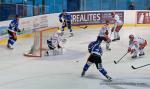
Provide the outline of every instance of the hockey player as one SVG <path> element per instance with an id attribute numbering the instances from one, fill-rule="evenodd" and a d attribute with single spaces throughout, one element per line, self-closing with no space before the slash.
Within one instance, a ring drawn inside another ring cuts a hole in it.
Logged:
<path id="1" fill-rule="evenodd" d="M 60 35 L 61 33 L 61 31 L 59 30 L 53 34 L 50 38 L 50 39 L 47 40 L 47 43 L 49 48 L 50 49 L 46 52 L 48 56 L 51 50 L 53 53 L 53 55 L 56 55 L 64 53 L 63 52 L 62 46 L 60 45 L 61 41 L 65 42 L 66 40 L 67 39 L 62 39 Z"/>
<path id="2" fill-rule="evenodd" d="M 90 55 L 87 60 L 86 64 L 84 65 L 83 70 L 81 74 L 81 76 L 84 76 L 86 71 L 87 71 L 91 64 L 95 63 L 95 64 L 97 68 L 100 72 L 101 74 L 102 72 L 102 76 L 103 75 L 109 80 L 113 79 L 109 76 L 108 77 L 107 71 L 103 68 L 102 63 L 101 57 L 103 52 L 101 46 L 100 47 L 100 42 L 98 41 L 95 41 L 91 42 L 88 46 L 88 50 L 90 54 Z"/>
<path id="3" fill-rule="evenodd" d="M 13 49 L 13 46 L 17 39 L 17 32 L 20 32 L 20 29 L 18 28 L 19 22 L 19 17 L 20 16 L 16 15 L 14 21 L 13 19 L 9 25 L 8 30 L 9 37 L 7 45 L 7 48 L 12 49 Z"/>
<path id="4" fill-rule="evenodd" d="M 115 12 L 112 12 L 111 14 L 113 18 L 114 22 L 114 26 L 111 31 L 112 32 L 114 32 L 114 39 L 112 41 L 120 40 L 120 37 L 119 32 L 123 25 L 123 23 L 120 19 L 119 15 L 115 14 Z"/>
<path id="5" fill-rule="evenodd" d="M 147 44 L 147 41 L 145 39 L 138 37 L 134 37 L 134 35 L 129 35 L 129 42 L 128 53 L 129 53 L 133 54 L 132 58 L 138 58 L 136 57 L 145 55 L 144 51 L 143 50 Z"/>
<path id="6" fill-rule="evenodd" d="M 108 35 L 109 33 L 108 29 L 109 31 L 109 21 L 107 20 L 103 27 L 100 29 L 99 34 L 97 38 L 97 41 L 101 42 L 100 43 L 104 40 L 106 43 L 106 48 L 107 50 L 111 50 L 110 46 L 109 48 L 111 40 Z"/>
<path id="7" fill-rule="evenodd" d="M 65 34 L 64 33 L 64 28 L 67 27 L 68 27 L 68 28 L 70 31 L 70 37 L 74 36 L 73 35 L 73 32 L 71 26 L 71 15 L 67 13 L 66 12 L 64 9 L 63 11 L 59 16 L 59 20 L 62 24 L 62 30 L 60 31 L 62 31 L 61 35 Z"/>

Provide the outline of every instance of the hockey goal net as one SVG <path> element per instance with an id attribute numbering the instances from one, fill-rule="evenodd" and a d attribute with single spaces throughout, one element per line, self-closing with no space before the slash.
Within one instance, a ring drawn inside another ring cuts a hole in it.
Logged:
<path id="1" fill-rule="evenodd" d="M 58 30 L 58 27 L 54 27 L 52 28 L 45 28 L 37 29 L 37 30 L 32 33 L 34 33 L 33 40 L 33 44 L 30 50 L 26 53 L 24 53 L 24 56 L 33 57 L 42 57 L 46 51 L 47 50 L 49 49 L 47 45 L 47 41 L 51 36 L 54 32 Z"/>

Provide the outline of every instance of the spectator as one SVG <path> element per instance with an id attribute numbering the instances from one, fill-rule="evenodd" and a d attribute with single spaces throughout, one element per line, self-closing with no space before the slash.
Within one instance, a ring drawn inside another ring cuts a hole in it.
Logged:
<path id="1" fill-rule="evenodd" d="M 129 10 L 135 10 L 135 6 L 134 2 L 131 2 L 129 5 Z"/>
<path id="2" fill-rule="evenodd" d="M 148 10 L 150 10 L 150 6 L 148 6 Z"/>

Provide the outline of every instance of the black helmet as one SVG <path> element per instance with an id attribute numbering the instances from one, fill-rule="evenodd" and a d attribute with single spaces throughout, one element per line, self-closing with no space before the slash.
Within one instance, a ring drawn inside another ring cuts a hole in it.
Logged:
<path id="1" fill-rule="evenodd" d="M 17 18 L 19 18 L 19 15 L 14 16 Z"/>

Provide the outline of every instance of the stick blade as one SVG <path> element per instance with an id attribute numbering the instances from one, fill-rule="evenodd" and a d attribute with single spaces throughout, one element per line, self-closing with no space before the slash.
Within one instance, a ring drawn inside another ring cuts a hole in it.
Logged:
<path id="1" fill-rule="evenodd" d="M 118 64 L 116 63 L 118 62 L 114 61 L 115 64 Z"/>
<path id="2" fill-rule="evenodd" d="M 132 69 L 138 69 L 136 68 L 132 65 L 132 67 L 131 65 Z"/>
<path id="3" fill-rule="evenodd" d="M 81 27 L 84 29 L 85 29 L 89 26 L 84 26 L 86 27 Z"/>
<path id="4" fill-rule="evenodd" d="M 87 26 L 86 24 L 85 28 L 89 27 Z"/>

